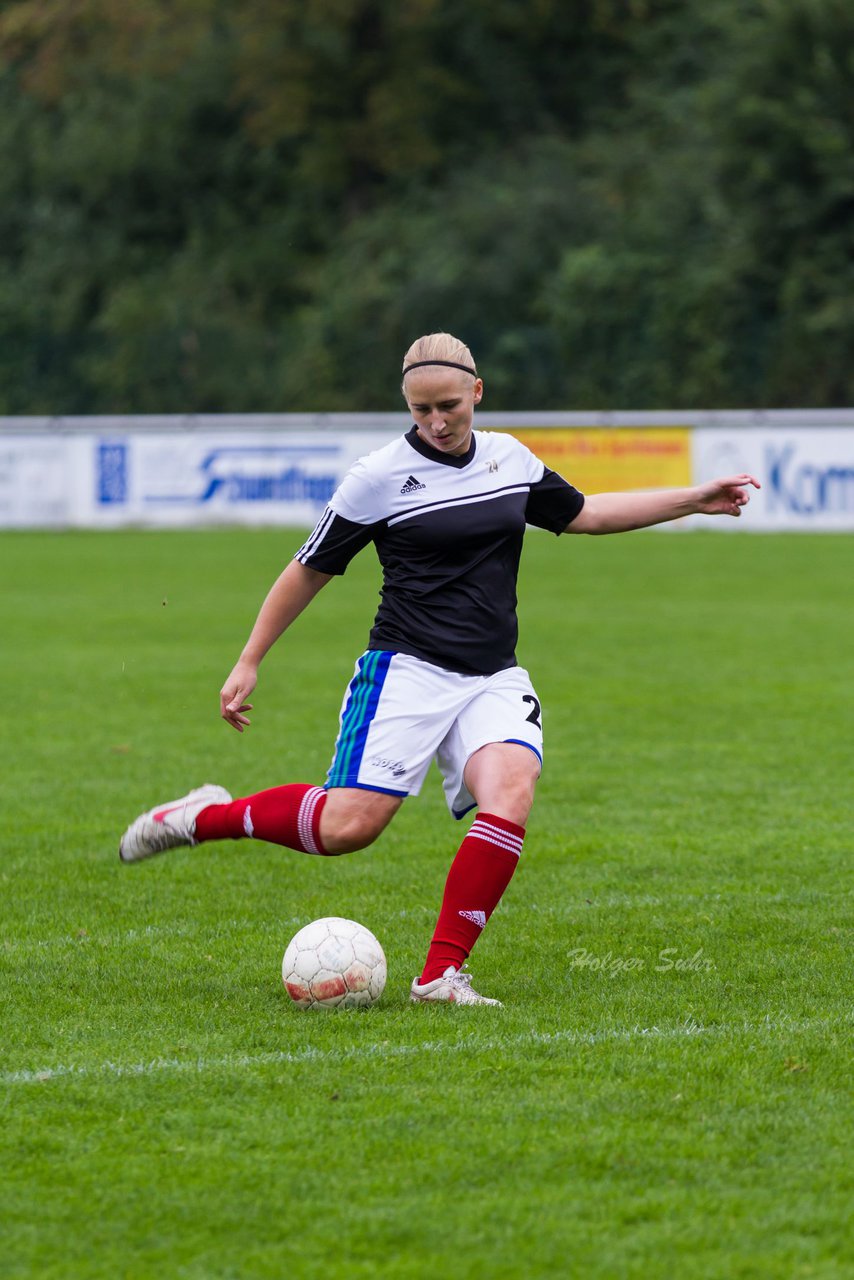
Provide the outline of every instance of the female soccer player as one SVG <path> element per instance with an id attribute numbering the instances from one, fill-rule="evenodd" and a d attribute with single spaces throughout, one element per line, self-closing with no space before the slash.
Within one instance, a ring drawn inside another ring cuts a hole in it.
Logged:
<path id="1" fill-rule="evenodd" d="M 641 528 L 693 513 L 739 515 L 756 480 L 743 474 L 684 489 L 584 496 L 508 434 L 473 431 L 473 413 L 484 392 L 470 349 L 449 334 L 420 337 L 405 354 L 402 390 L 415 424 L 405 435 L 354 463 L 312 533 L 274 584 L 262 606 L 245 648 L 220 693 L 222 717 L 240 733 L 248 726 L 259 664 L 269 649 L 321 590 L 365 546 L 373 541 L 384 572 L 381 602 L 368 643 L 344 697 L 332 763 L 324 787 L 295 782 L 235 800 L 221 787 L 206 785 L 147 812 L 130 825 L 120 844 L 120 859 L 132 863 L 177 846 L 251 836 L 312 854 L 337 855 L 367 847 L 382 833 L 407 796 L 417 794 L 433 758 L 438 761 L 449 811 L 458 819 L 475 807 L 476 815 L 450 867 L 439 917 L 421 974 L 412 982 L 411 1000 L 496 1005 L 474 990 L 464 963 L 507 887 L 518 862 L 542 760 L 541 706 L 527 672 L 516 663 L 516 580 L 526 523 L 560 533 L 603 534 Z"/>

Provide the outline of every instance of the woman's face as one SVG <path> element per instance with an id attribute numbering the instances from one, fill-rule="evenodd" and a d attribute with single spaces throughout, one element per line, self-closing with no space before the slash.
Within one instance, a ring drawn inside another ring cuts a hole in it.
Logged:
<path id="1" fill-rule="evenodd" d="M 441 366 L 427 366 L 407 373 L 405 380 L 405 397 L 420 437 L 426 443 L 441 452 L 457 456 L 464 454 L 470 446 L 474 408 L 482 399 L 483 383 L 479 378 L 472 383 L 471 377 L 462 371 Z"/>

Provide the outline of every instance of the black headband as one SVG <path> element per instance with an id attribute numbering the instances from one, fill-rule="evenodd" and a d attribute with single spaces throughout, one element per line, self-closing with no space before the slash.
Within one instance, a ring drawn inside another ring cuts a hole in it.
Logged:
<path id="1" fill-rule="evenodd" d="M 452 367 L 462 370 L 472 375 L 476 378 L 478 377 L 476 370 L 468 366 L 456 362 L 444 360 L 426 360 L 411 364 L 404 368 L 403 375 L 405 377 L 407 373 L 413 369 L 424 366 L 437 365 Z"/>

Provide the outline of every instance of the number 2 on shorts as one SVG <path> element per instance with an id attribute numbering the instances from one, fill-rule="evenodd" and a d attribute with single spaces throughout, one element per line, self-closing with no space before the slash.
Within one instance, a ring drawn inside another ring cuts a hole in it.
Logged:
<path id="1" fill-rule="evenodd" d="M 541 710 L 540 703 L 534 695 L 530 694 L 522 695 L 522 702 L 532 704 L 532 710 L 526 717 L 526 721 L 535 725 L 538 729 L 542 729 L 540 718 Z"/>

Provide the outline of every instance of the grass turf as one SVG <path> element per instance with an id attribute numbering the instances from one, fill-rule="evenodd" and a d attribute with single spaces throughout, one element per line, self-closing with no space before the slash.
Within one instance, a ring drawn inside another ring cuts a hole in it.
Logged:
<path id="1" fill-rule="evenodd" d="M 10 1277 L 425 1277 L 833 1277 L 851 1274 L 849 1104 L 850 809 L 851 539 L 844 537 L 638 534 L 606 539 L 528 537 L 522 570 L 520 659 L 529 666 L 545 708 L 546 762 L 521 869 L 471 959 L 478 987 L 504 1000 L 504 1010 L 412 1007 L 407 1003 L 461 830 L 446 816 L 436 775 L 370 851 L 327 861 L 248 842 L 175 853 L 135 868 L 118 865 L 116 838 L 140 809 L 210 779 L 240 794 L 288 780 L 323 780 L 342 691 L 367 632 L 379 579 L 368 554 L 325 591 L 265 663 L 252 730 L 241 738 L 218 721 L 217 694 L 268 585 L 300 538 L 292 530 L 189 533 L 15 534 L 0 537 L 7 713 L 0 751 L 2 803 L 0 1254 Z M 299 925 L 326 913 L 360 918 L 382 938 L 391 971 L 383 1001 L 368 1013 L 306 1014 L 290 1008 L 277 973 L 286 942 Z"/>

